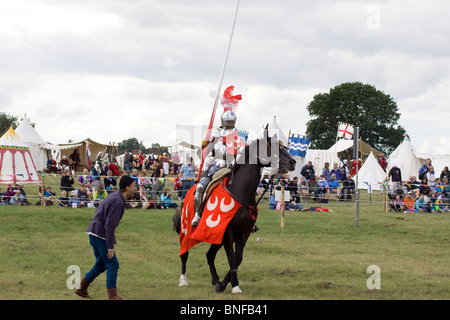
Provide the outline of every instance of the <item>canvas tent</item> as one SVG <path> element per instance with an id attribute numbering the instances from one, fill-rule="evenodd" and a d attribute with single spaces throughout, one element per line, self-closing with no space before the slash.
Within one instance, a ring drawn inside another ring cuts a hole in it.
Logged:
<path id="1" fill-rule="evenodd" d="M 375 157 L 372 151 L 371 152 L 359 171 L 358 174 L 358 189 L 369 189 L 369 185 L 371 188 L 371 190 L 381 190 L 382 182 L 386 179 L 387 175 L 385 171 L 381 167 Z"/>
<path id="2" fill-rule="evenodd" d="M 88 145 L 90 150 L 90 159 L 91 163 L 96 161 L 98 153 L 101 152 L 104 156 L 106 152 L 112 155 L 116 155 L 117 147 L 113 145 L 102 144 L 88 138 L 84 140 L 79 142 L 64 144 L 59 144 L 58 147 L 63 148 L 60 152 L 56 160 L 58 163 L 64 155 L 70 163 L 74 163 L 77 155 L 79 160 L 77 170 L 75 171 L 81 171 L 85 168 L 89 168 L 88 153 Z"/>
<path id="3" fill-rule="evenodd" d="M 41 181 L 36 168 L 30 149 L 26 143 L 21 140 L 19 136 L 12 127 L 0 138 L 0 183 L 40 183 Z"/>
<path id="4" fill-rule="evenodd" d="M 410 176 L 414 176 L 418 180 L 418 173 L 421 166 L 425 163 L 427 156 L 425 155 L 418 154 L 415 150 L 409 138 L 405 137 L 405 138 L 399 145 L 391 154 L 388 159 L 388 169 L 395 165 L 400 168 L 402 176 L 402 180 L 406 181 Z"/>
<path id="5" fill-rule="evenodd" d="M 339 153 L 349 149 L 353 149 L 353 140 L 343 139 L 341 139 L 336 142 L 337 143 L 327 150 Z M 362 154 L 362 155 L 367 157 L 368 156 L 373 152 L 374 156 L 378 156 L 383 155 L 383 153 L 372 147 L 360 138 L 359 143 L 359 150 Z"/>

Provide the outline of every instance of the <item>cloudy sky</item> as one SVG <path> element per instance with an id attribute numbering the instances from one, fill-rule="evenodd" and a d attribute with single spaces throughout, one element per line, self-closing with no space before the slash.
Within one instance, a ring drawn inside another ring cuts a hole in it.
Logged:
<path id="1" fill-rule="evenodd" d="M 18 0 L 11 1 L 0 0 L 0 111 L 20 117 L 27 114 L 42 137 L 51 143 L 65 143 L 70 139 L 78 141 L 88 137 L 99 142 L 118 142 L 135 136 L 149 147 L 154 141 L 166 146 L 176 141 L 176 124 L 208 125 L 214 100 L 209 93 L 217 88 L 237 2 L 233 0 Z M 432 153 L 445 142 L 450 142 L 450 117 L 448 109 L 450 98 L 450 25 L 448 21 L 450 2 L 442 0 L 422 1 L 359 1 L 241 0 L 235 32 L 222 89 L 232 84 L 243 97 L 238 110 L 238 127 L 253 130 L 272 120 L 275 115 L 279 124 L 286 132 L 304 133 L 309 116 L 306 107 L 314 96 L 344 82 L 358 81 L 370 84 L 393 97 L 402 113 L 400 124 L 405 127 L 418 151 Z"/>

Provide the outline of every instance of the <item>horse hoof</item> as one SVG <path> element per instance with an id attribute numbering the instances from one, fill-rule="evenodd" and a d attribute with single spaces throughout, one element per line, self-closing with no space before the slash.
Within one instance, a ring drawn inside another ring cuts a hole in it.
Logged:
<path id="1" fill-rule="evenodd" d="M 182 274 L 180 277 L 179 286 L 180 287 L 188 287 L 187 277 L 186 276 Z"/>
<path id="2" fill-rule="evenodd" d="M 232 293 L 234 295 L 240 295 L 242 294 L 242 290 L 238 287 L 240 286 L 235 286 L 234 288 L 233 286 Z"/>
<path id="3" fill-rule="evenodd" d="M 215 284 L 214 288 L 216 293 L 222 293 L 224 290 L 220 282 L 219 282 Z"/>

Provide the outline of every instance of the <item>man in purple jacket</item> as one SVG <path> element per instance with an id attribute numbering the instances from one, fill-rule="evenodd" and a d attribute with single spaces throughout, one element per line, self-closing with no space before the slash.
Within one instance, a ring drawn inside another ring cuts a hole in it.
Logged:
<path id="1" fill-rule="evenodd" d="M 115 241 L 115 230 L 123 216 L 127 199 L 131 199 L 137 189 L 135 181 L 133 178 L 126 176 L 121 176 L 119 184 L 120 191 L 109 194 L 96 210 L 94 218 L 88 227 L 86 232 L 89 236 L 90 243 L 93 248 L 94 255 L 96 259 L 96 263 L 81 281 L 80 288 L 75 291 L 76 294 L 84 298 L 91 298 L 88 293 L 87 289 L 91 282 L 93 282 L 97 276 L 106 271 L 106 284 L 109 300 L 123 300 L 117 293 L 116 286 L 117 274 L 119 267 L 119 263 L 115 254 L 114 247 Z"/>

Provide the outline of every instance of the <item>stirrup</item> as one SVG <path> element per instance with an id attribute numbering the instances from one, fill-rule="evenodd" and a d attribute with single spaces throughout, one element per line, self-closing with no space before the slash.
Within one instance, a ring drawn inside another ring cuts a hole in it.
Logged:
<path id="1" fill-rule="evenodd" d="M 193 219 L 191 225 L 191 227 L 195 228 L 196 227 L 197 227 L 201 219 L 202 218 L 198 215 L 196 215 Z"/>

